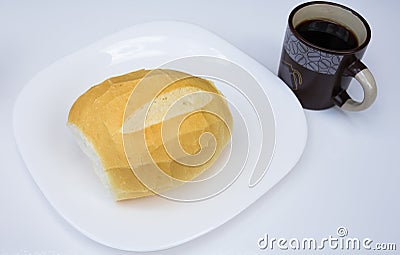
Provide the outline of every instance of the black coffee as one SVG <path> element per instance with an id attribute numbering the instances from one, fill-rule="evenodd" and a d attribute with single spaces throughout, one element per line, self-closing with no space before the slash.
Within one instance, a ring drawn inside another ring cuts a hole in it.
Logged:
<path id="1" fill-rule="evenodd" d="M 309 20 L 301 23 L 295 28 L 298 33 L 305 39 L 309 42 L 315 45 L 326 49 L 337 50 L 347 50 L 355 48 L 358 46 L 357 38 L 352 31 L 339 24 L 326 20 Z"/>

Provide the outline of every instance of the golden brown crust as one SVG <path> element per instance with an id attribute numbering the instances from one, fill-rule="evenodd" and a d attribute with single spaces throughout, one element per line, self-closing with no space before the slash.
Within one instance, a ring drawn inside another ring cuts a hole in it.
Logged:
<path id="1" fill-rule="evenodd" d="M 138 83 L 144 78 L 152 77 L 156 79 L 171 79 L 171 77 L 182 75 L 182 73 L 170 70 L 141 70 L 111 78 L 91 88 L 77 99 L 69 111 L 68 123 L 76 126 L 91 144 L 99 157 L 106 174 L 111 190 L 117 200 L 129 199 L 153 194 L 135 176 L 126 157 L 123 142 L 123 136 L 121 132 L 124 119 L 124 112 L 129 98 Z M 196 177 L 216 160 L 219 154 L 230 138 L 229 127 L 215 115 L 204 112 L 198 112 L 187 117 L 180 127 L 178 138 L 187 153 L 194 154 L 201 150 L 198 141 L 201 134 L 208 132 L 213 133 L 217 141 L 217 150 L 212 159 L 205 164 L 193 167 L 180 164 L 171 159 L 165 150 L 161 136 L 161 122 L 144 128 L 149 152 L 156 163 L 164 172 L 175 178 L 183 180 L 190 180 Z M 208 81 L 197 77 L 191 76 L 172 83 L 160 93 L 164 94 L 185 87 L 194 87 L 200 90 L 219 94 L 218 90 Z M 217 107 L 225 108 L 228 118 L 229 126 L 232 122 L 229 110 L 226 104 L 211 102 Z M 143 129 L 126 135 L 133 137 L 143 135 Z M 129 110 L 134 111 L 143 105 L 144 101 L 139 103 Z M 141 166 L 146 168 L 146 163 Z"/>

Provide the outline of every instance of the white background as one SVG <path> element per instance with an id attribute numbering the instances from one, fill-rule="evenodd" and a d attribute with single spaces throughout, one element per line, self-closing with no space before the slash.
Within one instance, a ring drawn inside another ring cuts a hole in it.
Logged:
<path id="1" fill-rule="evenodd" d="M 372 28 L 372 40 L 363 60 L 374 74 L 378 84 L 379 94 L 376 102 L 371 109 L 360 113 L 346 113 L 335 108 L 324 111 L 305 111 L 309 127 L 309 137 L 303 157 L 291 173 L 275 187 L 240 215 L 219 228 L 197 239 L 177 247 L 153 254 L 310 254 L 310 251 L 299 251 L 259 250 L 256 241 L 266 233 L 271 237 L 298 238 L 310 237 L 321 238 L 335 236 L 337 227 L 344 226 L 349 230 L 349 237 L 370 238 L 376 242 L 397 242 L 397 250 L 400 250 L 400 121 L 399 106 L 400 96 L 398 44 L 400 40 L 399 15 L 400 4 L 395 1 L 341 1 L 359 12 L 368 20 Z M 74 229 L 57 214 L 47 202 L 30 176 L 19 154 L 13 137 L 12 116 L 13 106 L 19 91 L 35 74 L 56 60 L 74 52 L 105 36 L 135 24 L 157 20 L 179 20 L 197 24 L 219 35 L 245 52 L 276 73 L 279 61 L 283 36 L 289 11 L 300 1 L 279 0 L 274 2 L 258 1 L 92 1 L 0 1 L 0 152 L 2 165 L 0 169 L 0 255 L 11 254 L 135 254 L 106 247 L 89 239 Z M 361 98 L 361 92 L 356 83 L 351 84 L 351 93 L 357 98 Z M 344 252 L 327 248 L 319 254 L 338 254 Z M 385 254 L 372 251 L 360 251 L 356 254 Z"/>

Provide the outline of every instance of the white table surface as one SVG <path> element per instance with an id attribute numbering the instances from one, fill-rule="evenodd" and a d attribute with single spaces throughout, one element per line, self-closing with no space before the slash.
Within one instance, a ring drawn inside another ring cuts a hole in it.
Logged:
<path id="1" fill-rule="evenodd" d="M 370 238 L 377 242 L 397 242 L 397 250 L 400 250 L 400 113 L 400 87 L 398 75 L 400 30 L 398 25 L 400 3 L 393 1 L 363 1 L 341 1 L 364 15 L 372 27 L 372 40 L 363 60 L 374 74 L 378 84 L 379 94 L 373 107 L 361 113 L 346 113 L 335 108 L 323 111 L 305 111 L 309 127 L 309 136 L 304 155 L 290 174 L 269 192 L 237 217 L 215 230 L 197 239 L 171 249 L 153 253 L 158 254 L 271 254 L 270 250 L 259 250 L 256 241 L 266 233 L 271 237 L 298 238 L 312 237 L 318 239 L 335 235 L 337 227 L 344 226 L 349 230 L 348 237 Z M 142 1 L 90 1 L 0 1 L 0 118 L 0 152 L 2 165 L 0 179 L 0 255 L 13 254 L 66 254 L 136 254 L 106 247 L 89 239 L 70 226 L 48 203 L 30 176 L 18 152 L 13 135 L 12 112 L 14 103 L 19 91 L 35 74 L 56 60 L 73 52 L 109 34 L 135 24 L 162 19 L 185 21 L 200 25 L 219 35 L 251 56 L 276 73 L 280 55 L 284 30 L 289 12 L 300 1 L 280 0 L 273 4 L 266 1 Z M 282 251 L 274 248 L 273 254 L 310 254 L 308 250 L 296 251 Z M 357 98 L 361 98 L 361 89 L 353 82 L 350 93 Z M 318 254 L 338 254 L 344 251 L 326 249 Z M 376 254 L 372 251 L 361 251 L 356 254 Z M 393 251 L 385 254 L 397 254 Z"/>

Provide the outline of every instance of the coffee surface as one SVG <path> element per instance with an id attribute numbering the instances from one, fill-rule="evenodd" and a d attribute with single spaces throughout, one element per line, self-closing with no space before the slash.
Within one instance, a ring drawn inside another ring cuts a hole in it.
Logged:
<path id="1" fill-rule="evenodd" d="M 295 28 L 298 33 L 306 40 L 312 44 L 326 49 L 335 50 L 348 50 L 356 48 L 358 45 L 357 39 L 353 32 L 341 25 L 328 20 L 308 20 L 301 23 Z"/>

